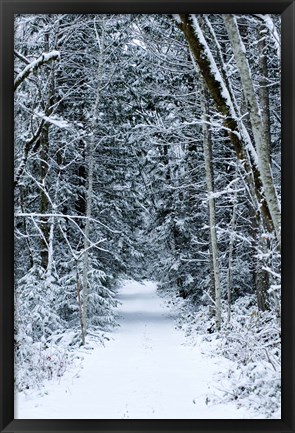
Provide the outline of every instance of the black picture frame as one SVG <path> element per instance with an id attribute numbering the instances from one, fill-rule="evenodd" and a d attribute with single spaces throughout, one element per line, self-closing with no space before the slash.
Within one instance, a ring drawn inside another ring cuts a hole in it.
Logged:
<path id="1" fill-rule="evenodd" d="M 0 291 L 0 357 L 1 362 L 0 377 L 0 432 L 121 432 L 160 432 L 164 431 L 183 432 L 187 431 L 202 432 L 289 432 L 294 431 L 294 332 L 294 259 L 294 178 L 295 162 L 294 158 L 295 88 L 295 57 L 294 53 L 295 39 L 295 1 L 281 0 L 250 0 L 246 1 L 232 0 L 208 0 L 204 1 L 192 0 L 148 0 L 93 0 L 87 1 L 69 0 L 51 1 L 0 0 L 1 38 L 1 112 L 0 129 L 1 133 L 0 160 L 1 164 L 0 207 Z M 13 272 L 14 251 L 13 244 L 13 75 L 13 18 L 16 13 L 176 13 L 281 13 L 282 23 L 282 184 L 283 197 L 282 228 L 283 237 L 282 258 L 282 344 L 283 350 L 282 363 L 282 420 L 92 420 L 14 420 L 14 400 L 13 323 L 14 319 Z"/>

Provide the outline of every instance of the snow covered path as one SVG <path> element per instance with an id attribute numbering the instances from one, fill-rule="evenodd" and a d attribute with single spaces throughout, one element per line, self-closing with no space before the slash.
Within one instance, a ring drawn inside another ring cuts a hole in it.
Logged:
<path id="1" fill-rule="evenodd" d="M 85 358 L 79 378 L 73 378 L 73 373 L 67 372 L 60 382 L 48 381 L 48 395 L 41 397 L 36 394 L 24 396 L 23 393 L 17 394 L 15 418 L 74 419 L 120 419 L 124 418 L 139 419 L 214 419 L 251 418 L 244 408 L 238 409 L 235 404 L 206 405 L 206 396 L 214 391 L 214 382 L 213 375 L 221 369 L 220 359 L 213 360 L 200 353 L 197 347 L 187 346 L 183 333 L 175 328 L 173 318 L 156 293 L 156 284 L 151 282 L 143 284 L 128 280 L 119 292 L 119 298 L 122 303 L 119 308 L 121 326 L 114 331 L 112 340 L 106 343 L 106 347 L 97 347 Z"/>

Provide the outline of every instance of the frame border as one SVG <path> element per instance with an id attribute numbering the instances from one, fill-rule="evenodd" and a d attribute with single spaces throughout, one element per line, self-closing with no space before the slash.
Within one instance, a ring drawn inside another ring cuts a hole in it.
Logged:
<path id="1" fill-rule="evenodd" d="M 203 432 L 241 432 L 245 433 L 272 432 L 290 433 L 294 431 L 295 417 L 293 413 L 295 384 L 294 379 L 294 349 L 295 345 L 294 296 L 292 292 L 294 283 L 294 251 L 295 239 L 294 232 L 295 202 L 294 198 L 295 142 L 295 84 L 295 0 L 218 0 L 149 0 L 88 0 L 84 3 L 77 0 L 29 0 L 0 0 L 1 39 L 0 44 L 1 69 L 0 74 L 0 132 L 1 136 L 0 153 L 0 339 L 0 433 L 20 432 L 107 432 L 136 431 L 144 433 L 169 431 L 178 432 L 188 431 Z M 282 161 L 283 168 L 282 183 L 283 208 L 282 219 L 283 246 L 282 251 L 282 278 L 283 282 L 282 311 L 282 420 L 83 420 L 14 420 L 14 348 L 13 321 L 14 313 L 13 274 L 14 251 L 13 242 L 13 125 L 13 22 L 14 14 L 31 13 L 159 13 L 274 13 L 281 14 L 282 24 Z"/>

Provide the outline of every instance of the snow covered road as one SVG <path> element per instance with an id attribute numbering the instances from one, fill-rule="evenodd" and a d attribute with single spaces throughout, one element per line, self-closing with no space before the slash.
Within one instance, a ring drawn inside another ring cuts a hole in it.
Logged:
<path id="1" fill-rule="evenodd" d="M 214 374 L 221 370 L 220 359 L 211 359 L 200 353 L 199 348 L 188 345 L 182 331 L 175 329 L 174 320 L 169 311 L 156 293 L 156 284 L 152 282 L 140 283 L 133 281 L 127 281 L 119 292 L 118 298 L 122 303 L 118 309 L 120 316 L 120 326 L 113 332 L 111 341 L 107 342 L 105 347 L 97 347 L 85 357 L 79 377 L 73 378 L 73 372 L 67 372 L 59 382 L 53 381 L 46 383 L 48 394 L 41 397 L 34 394 L 17 393 L 16 397 L 15 418 L 62 419 L 120 419 L 124 418 L 139 419 L 219 419 L 248 418 L 252 416 L 242 408 L 238 409 L 235 403 L 215 405 L 206 405 L 206 396 L 214 391 Z"/>

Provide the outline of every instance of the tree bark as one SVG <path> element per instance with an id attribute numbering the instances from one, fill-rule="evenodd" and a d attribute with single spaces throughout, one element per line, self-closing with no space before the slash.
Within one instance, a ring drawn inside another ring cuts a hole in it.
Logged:
<path id="1" fill-rule="evenodd" d="M 180 14 L 180 22 L 175 23 L 182 30 L 187 40 L 189 47 L 203 77 L 210 94 L 213 99 L 218 110 L 224 119 L 223 123 L 227 131 L 228 136 L 233 146 L 237 157 L 242 163 L 247 175 L 247 181 L 250 187 L 250 191 L 254 189 L 256 200 L 259 205 L 258 211 L 262 216 L 264 225 L 268 232 L 272 233 L 274 227 L 268 205 L 262 193 L 262 184 L 259 171 L 256 165 L 252 155 L 248 156 L 243 142 L 241 136 L 233 107 L 231 103 L 230 96 L 220 76 L 215 74 L 216 65 L 212 64 L 212 56 L 207 47 L 204 37 L 201 37 L 202 33 L 200 28 L 198 34 L 194 28 L 191 15 L 186 14 Z M 253 174 L 253 186 L 251 179 Z"/>
<path id="2" fill-rule="evenodd" d="M 95 131 L 97 124 L 98 117 L 97 112 L 100 100 L 100 86 L 102 75 L 104 48 L 104 19 L 102 25 L 102 34 L 99 46 L 100 46 L 99 63 L 98 65 L 97 76 L 98 85 L 96 90 L 95 101 L 93 105 L 92 111 L 91 134 L 89 150 L 88 169 L 88 185 L 86 205 L 86 220 L 84 232 L 84 242 L 83 265 L 83 274 L 82 278 L 83 296 L 82 319 L 82 344 L 85 345 L 85 341 L 87 330 L 87 319 L 88 297 L 88 277 L 89 255 L 89 248 L 90 244 L 89 240 L 90 230 L 90 220 L 92 212 L 93 177 L 95 140 Z"/>
<path id="3" fill-rule="evenodd" d="M 203 144 L 205 168 L 208 198 L 209 212 L 210 240 L 211 245 L 210 252 L 214 278 L 215 296 L 215 322 L 216 330 L 220 332 L 221 326 L 221 295 L 220 276 L 218 256 L 218 248 L 216 228 L 216 220 L 215 201 L 213 196 L 214 190 L 214 182 L 212 162 L 212 147 L 211 136 L 208 124 L 209 117 L 208 114 L 208 108 L 206 99 L 206 91 L 204 87 L 201 97 L 201 103 L 204 121 L 202 126 L 203 132 Z"/>
<path id="4" fill-rule="evenodd" d="M 240 37 L 239 30 L 234 15 L 224 15 L 224 20 L 235 58 L 240 74 L 243 91 L 247 102 L 250 113 L 250 118 L 258 159 L 258 168 L 265 197 L 279 246 L 281 245 L 281 216 L 280 205 L 278 201 L 274 185 L 269 159 L 269 147 L 266 133 L 261 117 L 261 110 L 258 103 L 256 95 L 249 65 L 245 52 L 245 48 Z"/>
<path id="5" fill-rule="evenodd" d="M 49 140 L 49 126 L 45 124 L 40 138 L 40 145 L 41 149 L 40 154 L 40 182 L 43 187 L 40 191 L 40 213 L 44 214 L 48 213 L 48 209 L 49 203 L 46 191 L 46 178 L 48 171 L 48 162 Z M 40 241 L 41 262 L 41 266 L 46 270 L 48 265 L 48 241 L 49 235 L 48 218 L 42 216 L 41 223 L 41 229 L 42 235 Z"/>
<path id="6" fill-rule="evenodd" d="M 230 323 L 231 319 L 231 302 L 233 286 L 233 274 L 232 270 L 233 256 L 235 236 L 236 220 L 237 195 L 237 192 L 234 193 L 233 203 L 233 207 L 232 216 L 230 224 L 230 234 L 229 247 L 228 270 L 227 275 L 228 279 L 227 284 L 227 299 L 228 305 L 227 318 L 227 322 Z"/>
<path id="7" fill-rule="evenodd" d="M 268 83 L 268 77 L 267 54 L 267 47 L 265 42 L 265 38 L 261 35 L 261 31 L 265 29 L 265 26 L 261 26 L 258 33 L 259 64 L 260 79 L 259 86 L 259 93 L 261 109 L 261 117 L 263 132 L 266 140 L 267 148 L 269 159 L 269 164 L 271 164 L 271 146 L 270 123 L 269 98 Z"/>

